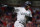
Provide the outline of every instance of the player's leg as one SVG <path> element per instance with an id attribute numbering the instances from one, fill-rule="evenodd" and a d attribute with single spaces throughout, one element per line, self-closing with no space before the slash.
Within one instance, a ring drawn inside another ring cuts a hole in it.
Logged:
<path id="1" fill-rule="evenodd" d="M 15 22 L 14 27 L 24 27 L 24 25 L 18 22 Z"/>

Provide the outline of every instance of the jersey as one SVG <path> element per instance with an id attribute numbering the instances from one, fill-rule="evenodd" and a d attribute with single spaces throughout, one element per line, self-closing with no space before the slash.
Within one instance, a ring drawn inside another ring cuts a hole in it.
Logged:
<path id="1" fill-rule="evenodd" d="M 24 27 L 24 26 L 26 23 L 27 18 L 24 16 L 28 16 L 33 17 L 31 16 L 30 15 L 31 12 L 29 10 L 25 11 L 27 10 L 23 7 L 15 7 L 15 11 L 17 14 L 17 19 L 14 25 L 15 27 Z M 21 26 L 21 25 L 22 25 L 23 26 Z"/>
<path id="2" fill-rule="evenodd" d="M 27 16 L 32 17 L 31 12 L 30 10 L 25 10 L 25 8 L 23 7 L 15 7 L 15 9 L 17 13 L 17 20 L 21 22 L 21 23 L 25 23 L 26 21 L 27 20 L 25 16 Z"/>

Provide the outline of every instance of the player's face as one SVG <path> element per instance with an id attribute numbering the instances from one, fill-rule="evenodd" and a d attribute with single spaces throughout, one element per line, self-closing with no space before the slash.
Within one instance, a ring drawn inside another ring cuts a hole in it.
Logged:
<path id="1" fill-rule="evenodd" d="M 26 7 L 29 9 L 30 7 L 31 6 Z"/>
<path id="2" fill-rule="evenodd" d="M 28 9 L 25 10 L 27 10 L 31 7 L 29 6 L 25 7 Z"/>

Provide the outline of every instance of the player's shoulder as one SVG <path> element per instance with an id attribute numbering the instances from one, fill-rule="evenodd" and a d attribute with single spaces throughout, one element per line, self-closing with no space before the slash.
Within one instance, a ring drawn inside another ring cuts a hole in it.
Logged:
<path id="1" fill-rule="evenodd" d="M 16 9 L 23 11 L 25 11 L 25 7 L 13 7 Z"/>

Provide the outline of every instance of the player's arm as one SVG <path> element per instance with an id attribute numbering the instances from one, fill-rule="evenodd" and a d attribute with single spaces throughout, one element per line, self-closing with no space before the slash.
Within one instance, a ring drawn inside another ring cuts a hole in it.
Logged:
<path id="1" fill-rule="evenodd" d="M 27 11 L 25 15 L 26 15 L 26 19 L 28 16 L 28 20 L 31 21 L 32 21 L 32 15 L 31 10 L 29 13 Z"/>
<path id="2" fill-rule="evenodd" d="M 17 7 L 13 7 L 15 8 L 14 12 L 17 12 L 15 13 L 19 12 L 19 8 Z"/>
<path id="3" fill-rule="evenodd" d="M 32 16 L 31 10 L 30 12 L 24 12 L 25 15 L 29 17 L 33 17 Z"/>
<path id="4" fill-rule="evenodd" d="M 28 16 L 29 21 L 32 21 L 32 13 L 30 11 L 29 18 Z"/>

